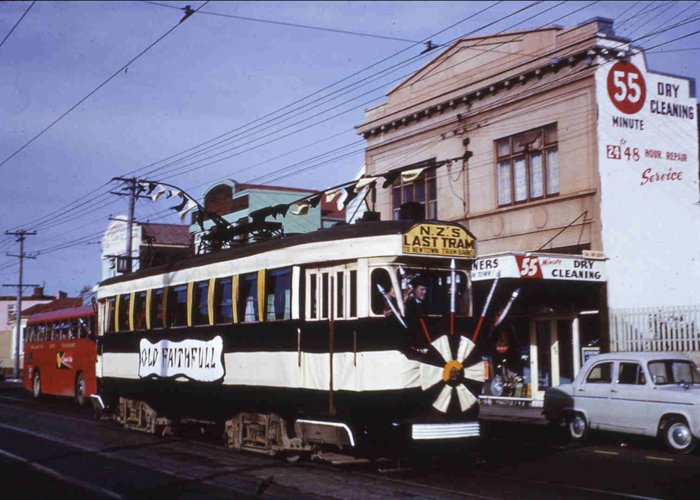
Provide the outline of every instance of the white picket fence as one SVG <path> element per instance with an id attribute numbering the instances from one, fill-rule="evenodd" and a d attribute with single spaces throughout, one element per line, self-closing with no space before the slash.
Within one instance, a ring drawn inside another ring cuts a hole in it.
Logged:
<path id="1" fill-rule="evenodd" d="M 669 352 L 700 352 L 700 304 L 695 306 L 625 309 L 610 310 L 610 351 L 646 351 Z"/>

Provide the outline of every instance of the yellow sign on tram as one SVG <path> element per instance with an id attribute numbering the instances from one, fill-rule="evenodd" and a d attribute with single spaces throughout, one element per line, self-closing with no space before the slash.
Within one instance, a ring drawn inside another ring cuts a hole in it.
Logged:
<path id="1" fill-rule="evenodd" d="M 403 236 L 403 253 L 408 254 L 470 258 L 475 258 L 474 238 L 464 229 L 458 226 L 423 223 L 411 227 Z"/>

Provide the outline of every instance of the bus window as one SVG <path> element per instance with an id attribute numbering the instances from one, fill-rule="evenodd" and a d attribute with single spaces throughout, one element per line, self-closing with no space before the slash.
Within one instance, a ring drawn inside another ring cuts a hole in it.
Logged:
<path id="1" fill-rule="evenodd" d="M 382 287 L 385 293 L 390 294 L 392 291 L 391 279 L 387 270 L 382 268 L 377 268 L 372 271 L 371 278 L 371 305 L 372 313 L 379 315 L 383 314 L 386 306 L 384 296 L 380 291 L 378 285 Z"/>
<path id="2" fill-rule="evenodd" d="M 181 285 L 170 288 L 169 291 L 167 300 L 168 316 L 168 327 L 174 327 L 187 326 L 187 285 Z"/>
<path id="3" fill-rule="evenodd" d="M 118 328 L 120 332 L 125 332 L 130 330 L 129 317 L 130 300 L 131 296 L 130 294 L 121 294 L 119 302 L 119 310 L 117 311 L 118 317 Z"/>
<path id="4" fill-rule="evenodd" d="M 40 324 L 37 329 L 37 340 L 39 341 L 43 341 L 47 340 L 46 337 L 46 330 L 47 332 L 46 324 Z"/>
<path id="5" fill-rule="evenodd" d="M 54 341 L 59 340 L 60 340 L 60 324 L 59 322 L 55 322 L 51 324 L 51 336 L 50 340 Z"/>
<path id="6" fill-rule="evenodd" d="M 258 313 L 257 282 L 257 273 L 245 274 L 240 276 L 239 292 L 238 315 L 239 321 L 246 322 L 253 322 L 257 321 Z"/>
<path id="7" fill-rule="evenodd" d="M 232 297 L 232 278 L 221 278 L 216 280 L 214 309 L 215 315 L 215 323 L 220 324 L 233 322 Z"/>
<path id="8" fill-rule="evenodd" d="M 344 302 L 345 301 L 344 278 L 345 274 L 342 270 L 336 273 L 335 294 L 335 300 L 336 304 L 335 313 L 335 317 L 341 319 L 345 317 L 345 313 Z"/>
<path id="9" fill-rule="evenodd" d="M 290 267 L 285 269 L 274 270 L 269 272 L 266 281 L 266 320 L 282 320 L 291 318 L 291 284 L 292 272 Z"/>
<path id="10" fill-rule="evenodd" d="M 193 294 L 193 325 L 209 325 L 208 299 L 209 283 L 208 281 L 200 282 L 196 283 L 195 282 Z"/>
<path id="11" fill-rule="evenodd" d="M 349 275 L 349 317 L 353 318 L 357 316 L 357 270 L 350 270 Z"/>
<path id="12" fill-rule="evenodd" d="M 113 297 L 109 297 L 105 302 L 105 316 L 106 314 L 105 323 L 105 333 L 111 333 L 115 332 L 115 307 L 116 299 Z"/>
<path id="13" fill-rule="evenodd" d="M 79 338 L 79 321 L 78 319 L 74 319 L 70 321 L 69 339 L 74 339 Z"/>
<path id="14" fill-rule="evenodd" d="M 146 309 L 147 291 L 140 291 L 135 294 L 134 313 L 134 321 L 133 330 L 146 330 Z"/>
<path id="15" fill-rule="evenodd" d="M 152 291 L 151 304 L 151 328 L 163 328 L 164 324 L 163 315 L 163 289 L 159 288 Z"/>
<path id="16" fill-rule="evenodd" d="M 90 335 L 89 327 L 88 322 L 88 318 L 80 318 L 77 320 L 78 324 L 78 338 L 88 338 Z M 91 317 L 90 320 L 92 319 Z"/>

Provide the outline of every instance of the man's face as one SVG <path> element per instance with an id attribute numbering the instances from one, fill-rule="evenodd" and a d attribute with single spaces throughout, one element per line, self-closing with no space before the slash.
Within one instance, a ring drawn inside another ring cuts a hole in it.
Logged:
<path id="1" fill-rule="evenodd" d="M 418 285 L 415 289 L 415 293 L 416 299 L 422 301 L 425 299 L 427 292 L 427 287 L 423 285 Z"/>

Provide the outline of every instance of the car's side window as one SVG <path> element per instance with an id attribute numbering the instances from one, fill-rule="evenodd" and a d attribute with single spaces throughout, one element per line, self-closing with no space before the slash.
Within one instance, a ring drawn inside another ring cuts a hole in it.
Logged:
<path id="1" fill-rule="evenodd" d="M 612 383 L 612 370 L 613 362 L 603 362 L 595 365 L 589 372 L 586 379 L 586 383 Z"/>
<path id="2" fill-rule="evenodd" d="M 620 363 L 618 379 L 617 384 L 638 385 L 645 385 L 646 383 L 644 373 L 641 366 L 637 363 Z"/>

